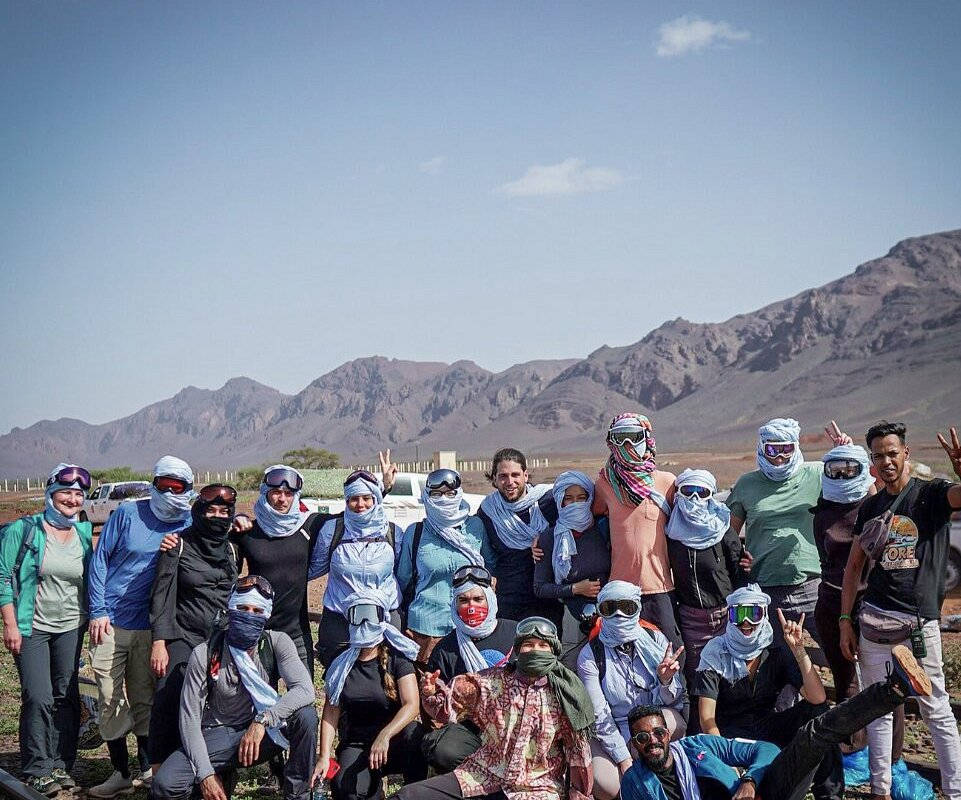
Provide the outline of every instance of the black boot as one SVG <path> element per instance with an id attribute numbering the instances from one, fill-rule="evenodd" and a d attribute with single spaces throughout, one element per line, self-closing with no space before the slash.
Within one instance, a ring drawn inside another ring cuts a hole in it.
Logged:
<path id="1" fill-rule="evenodd" d="M 108 749 L 110 761 L 115 771 L 119 772 L 123 777 L 129 779 L 130 775 L 129 764 L 129 755 L 126 742 L 126 737 L 122 737 L 106 741 Z"/>
<path id="2" fill-rule="evenodd" d="M 144 773 L 151 769 L 151 764 L 149 756 L 148 741 L 148 736 L 136 736 L 138 747 L 138 764 L 141 773 Z"/>

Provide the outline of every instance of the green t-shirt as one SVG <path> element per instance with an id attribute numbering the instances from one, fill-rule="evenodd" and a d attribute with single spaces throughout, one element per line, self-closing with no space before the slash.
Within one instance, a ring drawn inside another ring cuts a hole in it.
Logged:
<path id="1" fill-rule="evenodd" d="M 33 629 L 51 633 L 59 633 L 79 627 L 84 621 L 84 551 L 79 536 L 72 534 L 64 545 L 53 536 L 47 535 L 43 560 L 40 571 L 41 579 L 36 594 Z"/>
<path id="2" fill-rule="evenodd" d="M 733 515 L 744 519 L 745 544 L 753 557 L 752 579 L 762 586 L 794 586 L 820 575 L 820 563 L 813 532 L 813 516 L 809 509 L 816 504 L 821 491 L 822 464 L 818 463 L 803 463 L 796 474 L 789 479 L 779 482 L 770 480 L 759 470 L 744 474 L 739 478 L 726 502 Z"/>

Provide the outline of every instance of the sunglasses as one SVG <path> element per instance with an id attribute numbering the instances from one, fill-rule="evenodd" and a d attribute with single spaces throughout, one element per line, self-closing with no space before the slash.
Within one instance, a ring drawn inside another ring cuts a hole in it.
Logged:
<path id="1" fill-rule="evenodd" d="M 741 605 L 728 607 L 728 616 L 731 623 L 738 625 L 746 621 L 753 625 L 758 625 L 763 621 L 767 614 L 767 610 L 766 606 L 760 605 Z"/>
<path id="2" fill-rule="evenodd" d="M 236 501 L 237 495 L 236 490 L 231 486 L 220 484 L 210 484 L 202 488 L 199 492 L 199 499 L 204 502 L 208 503 L 212 503 L 218 500 L 222 501 L 225 505 L 234 505 Z"/>
<path id="3" fill-rule="evenodd" d="M 345 479 L 343 485 L 345 487 L 359 479 L 372 483 L 375 485 L 379 485 L 379 479 L 372 473 L 363 469 L 358 469 L 349 474 Z"/>
<path id="4" fill-rule="evenodd" d="M 763 446 L 763 451 L 766 456 L 773 458 L 780 456 L 792 456 L 796 448 L 795 442 L 766 442 Z"/>
<path id="5" fill-rule="evenodd" d="M 80 487 L 84 490 L 89 490 L 91 483 L 91 478 L 90 474 L 87 470 L 80 467 L 65 467 L 56 473 L 52 478 L 48 479 L 46 485 L 50 486 L 54 484 L 69 486 L 75 483 L 79 483 Z"/>
<path id="6" fill-rule="evenodd" d="M 263 483 L 269 488 L 278 489 L 285 486 L 291 491 L 296 492 L 301 490 L 303 486 L 303 480 L 301 476 L 297 471 L 286 468 L 276 468 L 264 474 Z"/>
<path id="7" fill-rule="evenodd" d="M 181 495 L 193 488 L 193 484 L 182 479 L 171 476 L 158 476 L 153 479 L 153 485 L 158 491 L 177 495 Z"/>
<path id="8" fill-rule="evenodd" d="M 661 742 L 668 736 L 669 732 L 667 728 L 661 726 L 657 726 L 648 731 L 640 731 L 631 737 L 633 741 L 640 745 L 646 744 L 655 738 Z"/>
<path id="9" fill-rule="evenodd" d="M 635 445 L 646 444 L 648 437 L 648 430 L 643 428 L 638 431 L 612 431 L 609 435 L 610 441 L 617 446 L 621 446 L 628 443 Z"/>
<path id="10" fill-rule="evenodd" d="M 825 476 L 831 479 L 850 479 L 858 477 L 863 471 L 863 464 L 855 460 L 843 459 L 838 460 L 824 461 L 823 472 Z"/>
<path id="11" fill-rule="evenodd" d="M 235 583 L 235 587 L 238 592 L 245 592 L 254 589 L 263 597 L 268 600 L 273 600 L 274 595 L 274 591 L 271 585 L 267 579 L 257 575 L 248 575 L 237 579 Z"/>
<path id="12" fill-rule="evenodd" d="M 366 621 L 376 624 L 383 623 L 386 619 L 386 613 L 384 609 L 374 604 L 358 604 L 349 608 L 347 614 L 347 620 L 350 625 L 357 626 Z"/>
<path id="13" fill-rule="evenodd" d="M 543 617 L 533 616 L 525 619 L 517 624 L 515 638 L 535 636 L 539 638 L 550 639 L 556 639 L 558 635 L 557 629 L 553 622 Z"/>
<path id="14" fill-rule="evenodd" d="M 429 492 L 444 488 L 455 491 L 461 487 L 462 483 L 460 475 L 454 470 L 447 468 L 441 468 L 433 471 L 429 473 L 425 481 L 425 485 Z"/>
<path id="15" fill-rule="evenodd" d="M 476 583 L 485 587 L 490 587 L 492 583 L 492 577 L 490 572 L 486 568 L 475 565 L 467 565 L 456 570 L 452 577 L 452 587 L 457 588 L 467 583 Z"/>
<path id="16" fill-rule="evenodd" d="M 602 617 L 610 617 L 619 612 L 624 616 L 629 617 L 633 616 L 639 613 L 640 609 L 640 605 L 636 600 L 628 599 L 612 599 L 603 601 L 598 604 L 598 611 Z"/>
<path id="17" fill-rule="evenodd" d="M 682 495 L 689 498 L 696 496 L 701 499 L 708 499 L 713 495 L 713 491 L 710 488 L 691 484 L 686 484 L 678 487 L 678 492 Z"/>

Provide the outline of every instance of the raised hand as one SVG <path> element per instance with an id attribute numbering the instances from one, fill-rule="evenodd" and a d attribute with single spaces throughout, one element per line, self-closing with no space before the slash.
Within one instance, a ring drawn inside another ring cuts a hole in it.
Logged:
<path id="1" fill-rule="evenodd" d="M 440 669 L 433 672 L 425 673 L 421 681 L 421 695 L 426 698 L 431 697 L 437 693 L 438 687 L 444 683 L 439 679 L 440 673 Z"/>
<path id="2" fill-rule="evenodd" d="M 742 550 L 741 556 L 739 560 L 739 566 L 742 571 L 746 573 L 750 573 L 753 565 L 753 555 L 750 553 L 745 546 Z"/>
<path id="3" fill-rule="evenodd" d="M 392 487 L 398 470 L 396 464 L 391 462 L 391 452 L 388 447 L 385 451 L 378 451 L 378 455 L 380 464 L 383 484 L 385 493 Z"/>
<path id="4" fill-rule="evenodd" d="M 961 442 L 955 427 L 950 428 L 951 443 L 949 444 L 945 437 L 939 431 L 937 437 L 939 442 L 951 461 L 953 470 L 958 477 L 961 477 Z"/>
<path id="5" fill-rule="evenodd" d="M 785 642 L 795 654 L 804 650 L 803 641 L 803 625 L 805 618 L 805 613 L 802 613 L 799 621 L 787 621 L 784 616 L 782 610 L 778 607 L 777 612 L 782 629 Z"/>
<path id="6" fill-rule="evenodd" d="M 535 563 L 540 561 L 543 556 L 543 549 L 539 545 L 539 535 L 531 545 L 531 549 L 532 557 Z"/>
<path id="7" fill-rule="evenodd" d="M 825 427 L 824 430 L 835 446 L 849 445 L 853 443 L 852 438 L 840 430 L 835 420 L 831 420 L 830 425 Z"/>
<path id="8" fill-rule="evenodd" d="M 657 668 L 657 674 L 658 678 L 663 685 L 668 685 L 680 669 L 680 657 L 685 649 L 683 645 L 675 652 L 671 643 L 668 643 L 664 656 Z"/>

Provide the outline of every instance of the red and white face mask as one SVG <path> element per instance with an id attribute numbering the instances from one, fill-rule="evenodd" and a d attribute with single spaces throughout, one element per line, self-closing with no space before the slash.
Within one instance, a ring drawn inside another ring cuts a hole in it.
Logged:
<path id="1" fill-rule="evenodd" d="M 471 604 L 464 606 L 458 607 L 458 614 L 462 621 L 468 626 L 474 628 L 482 624 L 488 616 L 489 612 L 488 606 L 476 604 Z"/>

